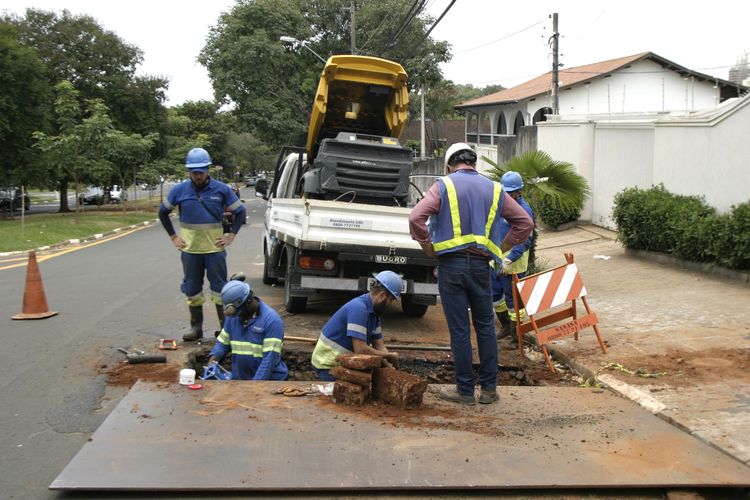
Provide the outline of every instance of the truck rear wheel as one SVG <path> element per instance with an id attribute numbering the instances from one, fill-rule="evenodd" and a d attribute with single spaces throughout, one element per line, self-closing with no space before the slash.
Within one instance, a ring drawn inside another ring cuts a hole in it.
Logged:
<path id="1" fill-rule="evenodd" d="M 278 279 L 270 276 L 270 272 L 269 272 L 271 264 L 270 263 L 270 257 L 268 256 L 266 251 L 264 251 L 264 263 L 262 279 L 263 284 L 270 285 L 274 285 L 278 283 Z"/>
<path id="2" fill-rule="evenodd" d="M 413 302 L 411 296 L 407 295 L 402 295 L 400 300 L 401 302 L 402 310 L 406 315 L 414 317 L 423 317 L 427 311 L 429 306 L 425 304 L 420 304 Z"/>
<path id="3" fill-rule="evenodd" d="M 306 309 L 307 297 L 305 296 L 301 297 L 292 295 L 293 268 L 291 263 L 288 263 L 284 289 L 284 306 L 286 311 L 290 313 L 303 313 Z"/>

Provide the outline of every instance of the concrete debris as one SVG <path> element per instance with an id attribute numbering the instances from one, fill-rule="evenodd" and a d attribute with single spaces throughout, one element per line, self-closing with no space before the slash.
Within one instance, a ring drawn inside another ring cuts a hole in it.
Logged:
<path id="1" fill-rule="evenodd" d="M 363 387 L 370 388 L 372 383 L 372 372 L 368 371 L 351 370 L 342 366 L 335 366 L 330 370 L 330 374 L 338 380 L 352 383 Z"/>
<path id="2" fill-rule="evenodd" d="M 341 354 L 336 357 L 336 361 L 346 368 L 354 370 L 368 370 L 382 366 L 383 357 L 375 355 L 351 354 Z"/>
<path id="3" fill-rule="evenodd" d="M 420 377 L 396 370 L 392 368 L 376 368 L 373 373 L 373 394 L 374 398 L 385 402 L 389 404 L 403 408 L 411 408 L 421 406 L 423 399 L 423 395 L 427 388 L 427 381 Z"/>
<path id="4" fill-rule="evenodd" d="M 343 381 L 338 381 L 334 383 L 333 394 L 333 401 L 339 404 L 362 405 L 367 400 L 370 394 L 370 390 L 369 388 Z"/>

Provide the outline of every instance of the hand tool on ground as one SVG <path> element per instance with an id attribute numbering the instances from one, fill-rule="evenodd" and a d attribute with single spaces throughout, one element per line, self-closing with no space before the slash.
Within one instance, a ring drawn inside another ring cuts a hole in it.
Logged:
<path id="1" fill-rule="evenodd" d="M 177 343 L 175 339 L 160 339 L 160 342 L 158 346 L 158 349 L 163 350 L 176 350 L 177 348 Z"/>
<path id="2" fill-rule="evenodd" d="M 199 379 L 206 380 L 231 380 L 231 372 L 230 372 L 217 363 L 213 363 L 208 366 L 205 366 L 203 374 Z"/>
<path id="3" fill-rule="evenodd" d="M 166 363 L 166 356 L 162 354 L 156 354 L 152 355 L 148 354 L 141 350 L 133 349 L 134 352 L 129 352 L 128 350 L 121 348 L 117 348 L 117 350 L 125 354 L 128 363 L 131 364 L 154 363 Z"/>

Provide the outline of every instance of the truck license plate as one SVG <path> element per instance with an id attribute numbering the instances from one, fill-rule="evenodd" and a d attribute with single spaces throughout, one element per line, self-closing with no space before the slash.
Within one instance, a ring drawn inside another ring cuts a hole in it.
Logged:
<path id="1" fill-rule="evenodd" d="M 406 264 L 408 259 L 402 256 L 382 255 L 376 255 L 374 260 L 378 263 L 397 264 Z"/>

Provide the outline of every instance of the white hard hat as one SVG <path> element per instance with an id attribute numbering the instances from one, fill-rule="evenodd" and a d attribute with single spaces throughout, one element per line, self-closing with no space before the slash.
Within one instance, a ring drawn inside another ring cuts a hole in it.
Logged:
<path id="1" fill-rule="evenodd" d="M 472 147 L 468 144 L 459 142 L 460 143 L 455 143 L 450 146 L 447 150 L 444 157 L 444 162 L 445 166 L 448 166 L 450 158 L 459 152 L 467 150 L 475 153 Z"/>

